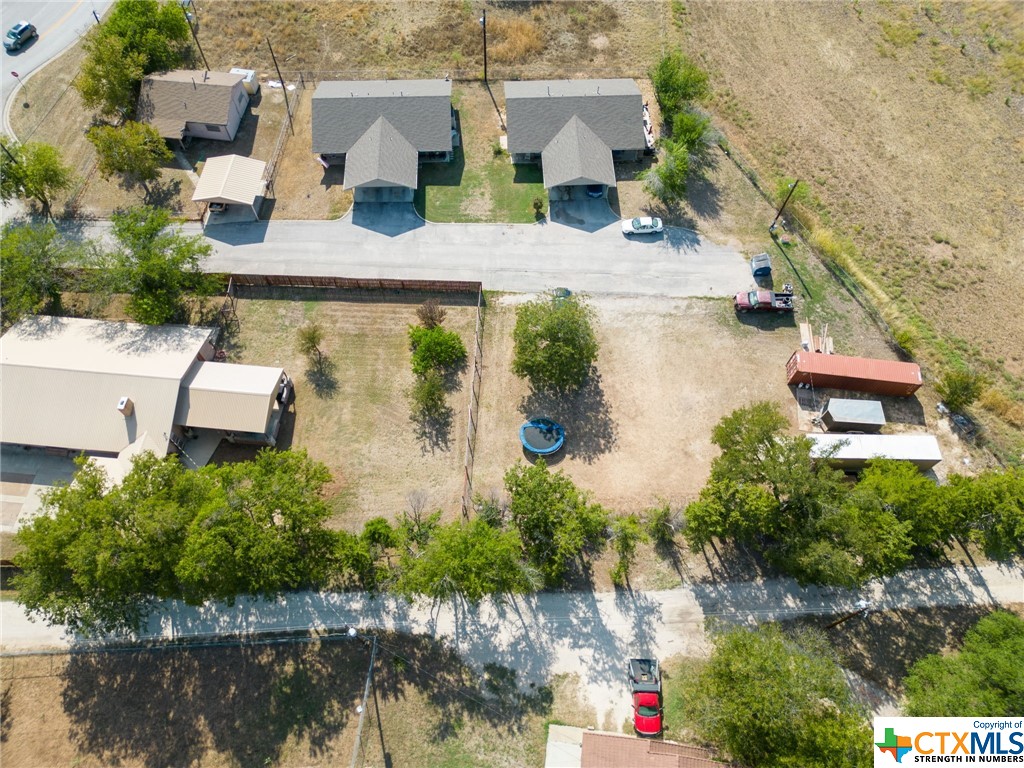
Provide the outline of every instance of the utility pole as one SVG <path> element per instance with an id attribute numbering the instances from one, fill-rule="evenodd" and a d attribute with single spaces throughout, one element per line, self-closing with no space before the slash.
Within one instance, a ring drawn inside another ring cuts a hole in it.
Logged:
<path id="1" fill-rule="evenodd" d="M 19 162 L 12 154 L 6 146 L 2 143 L 0 143 L 0 147 L 7 156 L 11 161 L 11 162 L 15 164 L 19 164 Z"/>
<path id="2" fill-rule="evenodd" d="M 210 69 L 204 53 L 198 40 L 194 25 L 193 25 L 191 17 L 184 4 L 182 3 L 181 8 L 188 24 L 195 43 L 204 63 L 205 70 L 209 71 Z"/>
<path id="3" fill-rule="evenodd" d="M 288 98 L 286 85 L 284 79 L 281 74 L 276 57 L 272 48 L 269 38 L 265 38 L 271 54 L 278 77 L 282 87 L 286 104 L 286 111 L 288 115 L 289 123 L 292 135 L 294 135 L 294 127 L 292 119 L 292 114 Z"/>
<path id="4" fill-rule="evenodd" d="M 856 603 L 855 607 L 858 609 L 830 623 L 823 628 L 825 629 L 831 629 L 863 613 L 872 608 L 872 604 L 866 600 L 861 600 Z"/>
<path id="5" fill-rule="evenodd" d="M 483 31 L 483 78 L 485 85 L 488 81 L 487 52 L 486 9 L 484 7 L 480 21 Z"/>
<path id="6" fill-rule="evenodd" d="M 361 735 L 364 724 L 367 704 L 372 682 L 375 659 L 377 651 L 377 636 L 372 636 L 358 635 L 357 631 L 354 627 L 350 627 L 348 631 L 348 637 L 353 638 L 359 637 L 364 640 L 372 640 L 372 646 L 371 657 L 366 680 L 362 702 L 358 709 L 359 715 L 359 719 L 355 744 L 353 750 L 351 766 L 355 768 L 358 759 L 361 742 Z"/>
<path id="7" fill-rule="evenodd" d="M 791 184 L 789 188 L 789 192 L 786 197 L 775 218 L 769 228 L 769 232 L 773 234 L 776 228 L 776 225 L 789 200 L 795 191 L 796 187 L 801 181 L 797 180 Z"/>

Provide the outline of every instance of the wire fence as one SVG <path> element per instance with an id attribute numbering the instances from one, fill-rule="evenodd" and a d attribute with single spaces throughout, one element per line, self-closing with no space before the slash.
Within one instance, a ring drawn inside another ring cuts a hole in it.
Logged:
<path id="1" fill-rule="evenodd" d="M 479 409 L 479 396 L 482 379 L 482 366 L 483 294 L 481 288 L 478 292 L 473 360 L 470 387 L 470 401 L 468 411 L 468 419 L 464 471 L 464 483 L 462 499 L 462 512 L 464 520 L 468 520 L 473 491 L 472 484 L 473 467 L 475 456 L 475 440 L 477 428 L 477 416 Z"/>

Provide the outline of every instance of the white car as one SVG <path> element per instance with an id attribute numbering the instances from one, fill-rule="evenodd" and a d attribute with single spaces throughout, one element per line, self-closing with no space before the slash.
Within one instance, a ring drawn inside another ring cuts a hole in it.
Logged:
<path id="1" fill-rule="evenodd" d="M 637 217 L 631 219 L 623 220 L 621 224 L 622 231 L 624 235 L 638 234 L 659 233 L 663 231 L 663 224 L 661 219 L 656 217 Z"/>

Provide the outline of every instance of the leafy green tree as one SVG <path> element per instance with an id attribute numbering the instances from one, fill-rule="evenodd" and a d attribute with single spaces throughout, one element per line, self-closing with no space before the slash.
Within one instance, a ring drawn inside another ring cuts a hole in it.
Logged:
<path id="1" fill-rule="evenodd" d="M 7 152 L 0 153 L 0 200 L 6 203 L 15 198 L 34 199 L 40 204 L 44 215 L 49 215 L 52 199 L 57 194 L 70 188 L 75 179 L 72 168 L 64 163 L 63 156 L 58 148 L 42 142 L 29 142 L 22 144 L 4 139 Z"/>
<path id="2" fill-rule="evenodd" d="M 697 500 L 687 507 L 685 536 L 692 549 L 699 550 L 714 538 L 724 538 L 759 547 L 770 561 L 803 582 L 853 587 L 872 577 L 895 572 L 910 560 L 912 522 L 901 520 L 885 503 L 899 498 L 880 499 L 876 480 L 852 498 L 841 472 L 830 469 L 826 460 L 811 458 L 811 442 L 804 437 L 783 434 L 787 423 L 775 404 L 765 402 L 735 411 L 722 419 L 713 431 L 712 441 L 723 451 L 713 462 L 711 477 Z M 877 471 L 881 480 L 884 468 Z"/>
<path id="3" fill-rule="evenodd" d="M 997 611 L 980 620 L 966 635 L 960 652 L 945 655 L 935 654 L 923 658 L 912 667 L 906 681 L 906 715 L 911 716 L 953 717 L 967 714 L 982 717 L 1019 716 L 1024 710 L 1024 673 L 1020 662 L 1024 657 L 1024 620 L 1009 612 Z"/>
<path id="4" fill-rule="evenodd" d="M 919 547 L 926 547 L 945 542 L 954 534 L 953 521 L 939 502 L 938 485 L 920 473 L 914 465 L 908 462 L 891 460 L 874 460 L 863 472 L 856 488 L 854 503 L 864 507 L 877 503 L 882 509 L 893 514 L 897 519 L 911 523 L 909 532 L 914 544 Z"/>
<path id="5" fill-rule="evenodd" d="M 708 664 L 687 684 L 684 705 L 685 720 L 699 736 L 744 764 L 766 768 L 814 765 L 823 768 L 846 768 L 872 765 L 871 740 L 866 713 L 856 705 L 833 651 L 820 633 L 808 631 L 787 634 L 772 624 L 752 630 L 737 628 L 713 636 L 714 647 Z"/>
<path id="6" fill-rule="evenodd" d="M 104 22 L 90 30 L 83 45 L 86 57 L 75 83 L 86 105 L 112 117 L 121 117 L 133 113 L 142 77 L 149 73 L 177 69 L 183 63 L 189 47 L 190 35 L 188 23 L 178 3 L 171 0 L 162 4 L 155 0 L 118 0 Z"/>
<path id="7" fill-rule="evenodd" d="M 611 528 L 612 534 L 612 545 L 618 557 L 617 564 L 612 568 L 611 577 L 614 584 L 621 585 L 628 584 L 630 570 L 635 559 L 637 546 L 648 539 L 638 516 L 634 514 L 618 516 L 612 520 Z"/>
<path id="8" fill-rule="evenodd" d="M 979 543 L 990 557 L 1001 559 L 1018 552 L 1024 547 L 1024 471 L 1019 467 L 1003 470 L 988 470 L 973 478 L 954 475 L 949 478 L 947 485 L 939 487 L 939 499 L 936 505 L 950 517 L 950 525 L 958 535 L 967 537 Z"/>
<path id="9" fill-rule="evenodd" d="M 211 598 L 231 603 L 238 594 L 270 596 L 285 590 L 326 583 L 331 573 L 331 559 L 336 547 L 335 536 L 323 526 L 331 513 L 322 497 L 323 486 L 330 480 L 330 473 L 323 464 L 309 459 L 305 452 L 262 450 L 253 461 L 226 465 L 210 471 L 218 482 L 220 498 L 199 508 L 191 521 L 175 572 L 186 600 L 197 604 Z"/>
<path id="10" fill-rule="evenodd" d="M 337 560 L 338 545 L 334 534 L 322 526 L 330 513 L 320 494 L 330 475 L 322 464 L 310 460 L 304 452 L 262 452 L 251 462 L 186 471 L 176 457 L 156 458 L 152 453 L 139 456 L 121 483 L 107 491 L 107 477 L 95 464 L 81 459 L 73 483 L 57 486 L 43 497 L 43 513 L 17 533 L 22 549 L 15 558 L 22 572 L 17 581 L 18 599 L 31 614 L 86 634 L 136 631 L 160 598 L 182 598 L 198 604 L 208 599 L 233 600 L 236 593 L 271 595 L 283 590 L 325 584 Z"/>
<path id="11" fill-rule="evenodd" d="M 599 347 L 593 327 L 594 313 L 583 297 L 576 294 L 564 297 L 549 293 L 517 307 L 517 319 L 513 334 L 514 347 L 513 372 L 518 376 L 528 378 L 533 388 L 539 390 L 550 390 L 561 393 L 570 392 L 583 386 L 592 369 L 597 358 Z"/>
<path id="12" fill-rule="evenodd" d="M 951 411 L 961 411 L 973 404 L 983 392 L 987 383 L 985 377 L 977 372 L 955 367 L 945 372 L 936 384 L 936 391 Z"/>
<path id="13" fill-rule="evenodd" d="M 151 192 L 147 184 L 160 178 L 162 165 L 174 158 L 165 141 L 152 126 L 129 121 L 120 126 L 102 125 L 94 126 L 88 130 L 87 137 L 96 149 L 98 160 L 98 168 L 104 179 L 116 174 L 121 176 L 126 187 L 131 188 L 141 184 L 147 198 Z"/>
<path id="14" fill-rule="evenodd" d="M 676 515 L 666 501 L 647 511 L 645 523 L 647 534 L 657 547 L 669 547 L 674 546 L 677 527 Z"/>
<path id="15" fill-rule="evenodd" d="M 5 329 L 26 315 L 43 314 L 59 315 L 62 310 L 61 294 L 69 282 L 64 270 L 72 259 L 73 249 L 59 236 L 55 227 L 50 223 L 40 224 L 9 222 L 4 225 L 0 239 L 0 319 Z"/>
<path id="16" fill-rule="evenodd" d="M 664 55 L 649 73 L 664 120 L 671 125 L 677 113 L 681 111 L 691 102 L 703 99 L 709 92 L 708 75 L 697 64 L 687 57 L 677 48 Z"/>
<path id="17" fill-rule="evenodd" d="M 110 35 L 104 35 L 98 27 L 87 33 L 83 45 L 87 54 L 73 83 L 87 108 L 98 110 L 105 117 L 119 119 L 134 112 L 141 82 L 146 72 L 146 58 L 143 53 L 130 51 L 125 41 Z"/>
<path id="18" fill-rule="evenodd" d="M 638 179 L 642 181 L 644 188 L 650 195 L 670 206 L 686 197 L 687 179 L 690 169 L 690 152 L 683 143 L 670 140 L 662 140 L 659 161 L 638 175 Z"/>
<path id="19" fill-rule="evenodd" d="M 456 522 L 436 528 L 429 540 L 421 548 L 407 551 L 400 563 L 397 590 L 410 599 L 422 594 L 438 602 L 459 598 L 477 604 L 484 596 L 504 596 L 534 592 L 539 587 L 539 579 L 535 570 L 522 561 L 522 545 L 516 533 L 491 526 L 484 520 L 477 518 L 466 524 Z"/>
<path id="20" fill-rule="evenodd" d="M 608 514 L 600 505 L 593 503 L 561 471 L 553 473 L 549 471 L 543 459 L 539 459 L 533 466 L 526 466 L 518 462 L 505 475 L 505 487 L 510 496 L 509 510 L 510 520 L 521 537 L 527 556 L 539 569 L 548 585 L 553 586 L 560 583 L 570 565 L 581 562 L 587 552 L 604 545 Z"/>
<path id="21" fill-rule="evenodd" d="M 459 335 L 455 332 L 446 330 L 438 324 L 429 328 L 418 326 L 410 326 L 408 331 L 412 353 L 412 368 L 414 373 L 421 376 L 434 369 L 451 369 L 464 361 L 467 355 L 465 347 Z"/>
<path id="22" fill-rule="evenodd" d="M 201 262 L 212 253 L 212 247 L 200 236 L 185 236 L 177 226 L 171 228 L 169 215 L 165 210 L 149 207 L 142 207 L 114 213 L 112 231 L 118 247 L 108 258 L 108 274 L 113 289 L 130 295 L 126 310 L 131 318 L 142 323 L 155 325 L 187 320 L 186 297 L 191 296 L 211 295 L 217 288 L 216 280 L 202 273 Z"/>

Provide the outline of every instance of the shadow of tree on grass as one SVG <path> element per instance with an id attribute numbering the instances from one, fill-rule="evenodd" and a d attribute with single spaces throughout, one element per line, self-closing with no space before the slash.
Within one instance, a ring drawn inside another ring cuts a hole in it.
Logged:
<path id="1" fill-rule="evenodd" d="M 562 394 L 535 389 L 521 401 L 519 409 L 526 419 L 547 417 L 562 425 L 566 431 L 564 453 L 571 458 L 577 458 L 589 463 L 614 448 L 617 440 L 617 425 L 610 412 L 610 406 L 606 400 L 599 372 L 593 369 L 583 386 L 575 392 Z"/>

